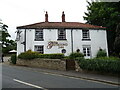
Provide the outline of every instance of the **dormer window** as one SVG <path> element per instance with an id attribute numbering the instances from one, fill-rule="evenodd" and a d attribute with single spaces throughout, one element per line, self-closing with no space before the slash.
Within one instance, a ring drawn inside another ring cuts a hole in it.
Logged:
<path id="1" fill-rule="evenodd" d="M 35 32 L 35 41 L 43 41 L 43 29 L 36 29 Z"/>
<path id="2" fill-rule="evenodd" d="M 58 29 L 58 40 L 66 40 L 66 30 L 64 29 Z"/>
<path id="3" fill-rule="evenodd" d="M 82 40 L 90 40 L 90 37 L 89 30 L 82 30 Z"/>

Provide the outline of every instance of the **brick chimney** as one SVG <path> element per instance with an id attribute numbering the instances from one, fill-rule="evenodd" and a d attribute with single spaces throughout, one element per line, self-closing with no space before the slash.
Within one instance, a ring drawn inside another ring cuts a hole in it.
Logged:
<path id="1" fill-rule="evenodd" d="M 63 10 L 62 15 L 62 22 L 65 22 L 65 15 Z"/>
<path id="2" fill-rule="evenodd" d="M 45 22 L 48 22 L 48 14 L 46 10 L 45 18 Z"/>

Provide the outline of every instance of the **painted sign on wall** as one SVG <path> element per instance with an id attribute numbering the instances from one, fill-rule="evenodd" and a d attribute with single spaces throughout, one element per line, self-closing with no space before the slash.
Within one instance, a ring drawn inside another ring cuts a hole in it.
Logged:
<path id="1" fill-rule="evenodd" d="M 51 41 L 47 43 L 49 44 L 48 45 L 47 48 L 50 49 L 54 46 L 58 46 L 60 48 L 64 48 L 64 46 L 68 46 L 68 44 L 64 42 Z"/>

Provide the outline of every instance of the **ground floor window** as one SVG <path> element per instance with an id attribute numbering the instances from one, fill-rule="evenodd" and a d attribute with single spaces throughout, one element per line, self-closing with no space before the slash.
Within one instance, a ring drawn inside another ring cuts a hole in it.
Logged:
<path id="1" fill-rule="evenodd" d="M 84 46 L 83 47 L 83 52 L 84 56 L 91 56 L 91 49 L 90 45 L 86 45 Z"/>
<path id="2" fill-rule="evenodd" d="M 43 54 L 44 52 L 44 46 L 42 45 L 35 45 L 35 51 L 40 53 Z"/>

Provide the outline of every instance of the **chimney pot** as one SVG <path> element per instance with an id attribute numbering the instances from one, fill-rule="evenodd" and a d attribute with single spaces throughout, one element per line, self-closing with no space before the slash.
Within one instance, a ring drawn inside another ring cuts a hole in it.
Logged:
<path id="1" fill-rule="evenodd" d="M 46 10 L 45 18 L 45 22 L 48 22 L 48 14 Z"/>
<path id="2" fill-rule="evenodd" d="M 65 15 L 63 10 L 62 15 L 62 22 L 65 22 Z"/>

